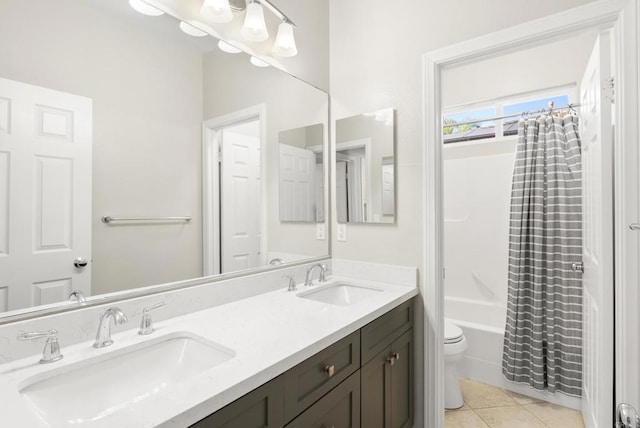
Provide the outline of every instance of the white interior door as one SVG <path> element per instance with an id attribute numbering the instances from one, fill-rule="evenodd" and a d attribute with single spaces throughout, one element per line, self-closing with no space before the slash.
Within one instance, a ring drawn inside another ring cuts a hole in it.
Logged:
<path id="1" fill-rule="evenodd" d="M 607 96 L 606 84 L 611 76 L 611 41 L 608 33 L 602 33 L 597 40 L 580 86 L 583 183 L 583 259 L 584 267 L 583 286 L 584 290 L 583 311 L 583 392 L 582 409 L 586 428 L 609 427 L 613 425 L 613 352 L 614 348 L 613 301 L 613 176 L 612 172 L 613 156 L 613 143 L 611 98 Z"/>
<path id="2" fill-rule="evenodd" d="M 337 222 L 342 223 L 346 223 L 348 220 L 348 205 L 347 182 L 347 162 L 337 160 L 336 163 L 336 204 Z"/>
<path id="3" fill-rule="evenodd" d="M 260 138 L 235 132 L 232 128 L 222 131 L 221 146 L 221 167 L 220 171 L 221 191 L 221 259 L 222 273 L 253 268 L 261 265 L 261 203 Z"/>
<path id="4" fill-rule="evenodd" d="M 279 144 L 280 168 L 280 218 L 284 221 L 303 221 L 307 222 L 316 221 L 316 186 L 315 182 L 316 168 L 316 156 L 313 151 L 285 144 Z"/>
<path id="5" fill-rule="evenodd" d="M 71 290 L 79 290 L 89 296 L 91 291 L 91 181 L 92 103 L 90 99 L 5 79 L 0 79 L 0 312 L 36 305 L 48 304 L 67 300 Z M 86 267 L 75 268 L 74 261 L 79 256 L 89 261 Z"/>

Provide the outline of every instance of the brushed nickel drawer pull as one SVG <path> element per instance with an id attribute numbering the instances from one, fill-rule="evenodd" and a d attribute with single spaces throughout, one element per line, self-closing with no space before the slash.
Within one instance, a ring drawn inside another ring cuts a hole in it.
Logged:
<path id="1" fill-rule="evenodd" d="M 324 372 L 329 376 L 327 377 L 332 377 L 335 373 L 335 366 L 333 365 L 328 365 L 324 367 Z"/>
<path id="2" fill-rule="evenodd" d="M 400 359 L 400 355 L 399 353 L 395 353 L 394 352 L 393 357 L 396 361 Z"/>

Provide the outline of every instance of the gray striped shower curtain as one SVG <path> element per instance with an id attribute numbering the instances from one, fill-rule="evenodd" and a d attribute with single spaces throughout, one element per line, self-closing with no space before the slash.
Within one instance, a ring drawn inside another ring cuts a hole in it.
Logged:
<path id="1" fill-rule="evenodd" d="M 502 370 L 507 380 L 527 384 L 538 390 L 559 391 L 574 396 L 581 396 L 582 360 L 582 274 L 571 270 L 572 263 L 582 261 L 582 211 L 581 152 L 578 131 L 578 118 L 570 115 L 563 118 L 550 116 L 520 121 L 511 196 L 507 316 L 504 340 Z"/>

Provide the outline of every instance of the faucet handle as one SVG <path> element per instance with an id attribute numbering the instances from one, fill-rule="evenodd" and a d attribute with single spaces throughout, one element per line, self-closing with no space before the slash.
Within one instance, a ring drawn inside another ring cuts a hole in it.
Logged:
<path id="1" fill-rule="evenodd" d="M 284 278 L 282 279 L 287 278 L 289 279 L 288 286 L 288 290 L 286 291 L 297 291 L 297 288 L 295 282 L 295 277 L 292 275 L 286 275 L 282 277 Z"/>
<path id="2" fill-rule="evenodd" d="M 151 315 L 149 314 L 150 312 L 160 308 L 166 306 L 166 302 L 160 302 L 148 308 L 144 308 L 142 317 L 138 333 L 140 335 L 146 335 L 150 334 L 155 330 L 153 327 Z"/>
<path id="3" fill-rule="evenodd" d="M 71 301 L 76 302 L 80 304 L 86 303 L 86 299 L 83 293 L 79 290 L 74 290 L 69 294 L 68 299 Z"/>
<path id="4" fill-rule="evenodd" d="M 54 328 L 48 331 L 38 332 L 23 332 L 17 336 L 17 340 L 21 341 L 34 340 L 47 337 L 43 351 L 43 355 L 39 362 L 42 364 L 58 361 L 64 357 L 60 352 L 60 348 L 57 336 L 57 332 Z"/>

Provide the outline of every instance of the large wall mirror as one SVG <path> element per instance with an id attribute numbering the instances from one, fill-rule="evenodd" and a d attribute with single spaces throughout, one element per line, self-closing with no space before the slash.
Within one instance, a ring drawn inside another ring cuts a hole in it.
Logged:
<path id="1" fill-rule="evenodd" d="M 394 109 L 387 108 L 372 112 L 343 118 L 336 121 L 336 153 L 335 157 L 336 177 L 336 203 L 337 221 L 341 223 L 395 223 L 395 118 Z"/>
<path id="2" fill-rule="evenodd" d="M 127 0 L 0 0 L 0 90 L 0 319 L 47 305 L 66 306 L 71 291 L 80 290 L 86 297 L 110 295 L 147 286 L 234 272 L 250 272 L 276 265 L 329 255 L 328 241 L 316 239 L 316 225 L 281 219 L 279 203 L 279 137 L 283 131 L 314 126 L 314 165 L 326 166 L 328 94 L 273 67 L 261 68 L 252 65 L 246 53 L 223 53 L 212 36 L 194 37 L 180 31 L 177 19 L 168 15 L 149 17 L 132 10 Z M 319 203 L 314 206 L 313 221 L 326 221 L 326 172 L 318 173 Z"/>

